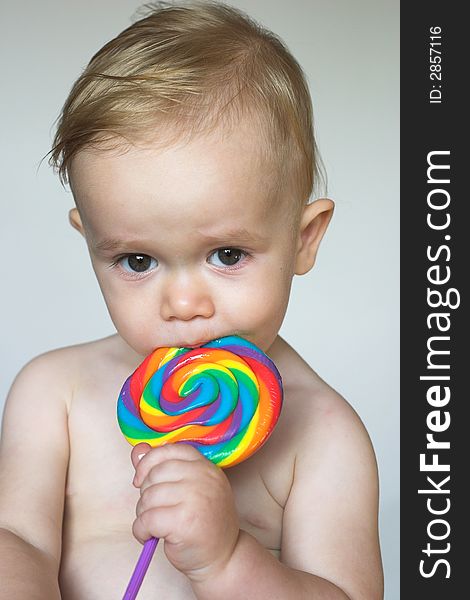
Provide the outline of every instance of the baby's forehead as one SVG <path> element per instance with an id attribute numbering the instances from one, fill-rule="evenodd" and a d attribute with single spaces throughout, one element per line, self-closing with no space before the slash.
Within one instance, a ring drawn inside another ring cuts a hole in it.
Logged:
<path id="1" fill-rule="evenodd" d="M 164 134 L 134 141 L 115 139 L 113 143 L 82 149 L 73 159 L 70 170 L 70 183 L 77 205 L 85 205 L 106 191 L 120 198 L 128 194 L 129 198 L 136 192 L 154 191 L 172 198 L 178 194 L 186 194 L 191 187 L 209 195 L 222 194 L 232 197 L 242 204 L 246 201 L 262 198 L 268 203 L 274 202 L 279 186 L 277 165 L 271 160 L 263 138 L 249 123 L 240 123 L 239 127 L 228 130 L 222 128 L 190 138 L 172 137 Z"/>
<path id="2" fill-rule="evenodd" d="M 163 247 L 179 247 L 178 253 L 197 244 L 209 244 L 215 247 L 228 244 L 250 248 L 265 243 L 284 225 L 289 214 L 284 203 L 278 200 L 269 172 L 259 160 L 256 148 L 238 132 L 236 136 L 225 138 L 199 138 L 188 143 L 162 147 L 149 146 L 128 148 L 124 151 L 84 151 L 76 157 L 71 180 L 75 198 L 91 247 L 126 248 L 137 245 L 138 239 L 150 247 L 155 239 Z"/>

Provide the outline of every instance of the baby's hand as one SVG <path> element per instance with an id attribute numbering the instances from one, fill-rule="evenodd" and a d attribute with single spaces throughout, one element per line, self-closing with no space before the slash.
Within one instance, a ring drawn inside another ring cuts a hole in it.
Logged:
<path id="1" fill-rule="evenodd" d="M 165 539 L 165 553 L 170 562 L 193 581 L 201 581 L 221 571 L 231 558 L 239 533 L 238 517 L 230 484 L 222 470 L 204 457 L 194 448 L 184 443 L 170 444 L 151 449 L 148 444 L 141 443 L 135 446 L 132 452 L 132 461 L 136 470 L 134 485 L 139 488 L 141 496 L 136 509 L 137 518 L 133 525 L 134 536 L 142 543 L 152 536 Z"/>

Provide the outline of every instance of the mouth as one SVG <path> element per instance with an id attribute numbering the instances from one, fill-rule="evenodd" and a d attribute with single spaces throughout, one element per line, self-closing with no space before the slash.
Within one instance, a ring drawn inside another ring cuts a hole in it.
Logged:
<path id="1" fill-rule="evenodd" d="M 227 336 L 234 336 L 239 335 L 236 333 L 227 333 L 225 334 L 217 335 L 213 337 L 201 339 L 194 341 L 186 340 L 179 343 L 171 343 L 172 347 L 184 348 L 191 349 L 195 349 L 206 345 L 209 343 Z"/>
<path id="2" fill-rule="evenodd" d="M 211 340 L 202 340 L 204 341 L 200 341 L 193 343 L 185 343 L 183 342 L 179 347 L 194 349 L 202 346 L 208 343 Z"/>

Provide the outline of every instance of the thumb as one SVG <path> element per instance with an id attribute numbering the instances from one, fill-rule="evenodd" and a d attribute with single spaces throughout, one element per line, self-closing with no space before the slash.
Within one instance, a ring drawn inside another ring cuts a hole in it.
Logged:
<path id="1" fill-rule="evenodd" d="M 134 468 L 136 468 L 142 457 L 146 454 L 151 450 L 151 446 L 147 443 L 141 442 L 134 446 L 131 453 L 131 458 Z"/>

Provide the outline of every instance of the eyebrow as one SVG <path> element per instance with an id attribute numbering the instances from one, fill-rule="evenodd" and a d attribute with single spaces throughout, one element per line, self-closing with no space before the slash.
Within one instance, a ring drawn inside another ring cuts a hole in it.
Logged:
<path id="1" fill-rule="evenodd" d="M 214 243 L 231 241 L 244 242 L 248 243 L 253 242 L 265 241 L 266 238 L 258 234 L 249 231 L 244 228 L 238 228 L 234 229 L 222 230 L 213 234 L 210 234 L 198 231 L 205 239 Z"/>
<path id="2" fill-rule="evenodd" d="M 109 251 L 113 251 L 136 245 L 139 243 L 138 241 L 128 240 L 127 241 L 118 239 L 110 238 L 106 238 L 93 245 L 94 249 L 101 252 Z"/>
<path id="3" fill-rule="evenodd" d="M 218 232 L 213 234 L 209 234 L 197 231 L 204 239 L 210 243 L 224 243 L 231 242 L 246 243 L 261 242 L 266 240 L 266 238 L 250 232 L 244 228 L 238 228 Z M 121 250 L 129 248 L 135 248 L 142 244 L 142 240 L 124 240 L 116 238 L 105 238 L 93 245 L 96 251 L 103 252 Z"/>

